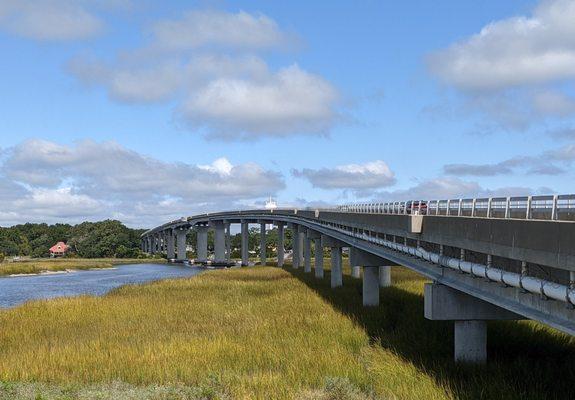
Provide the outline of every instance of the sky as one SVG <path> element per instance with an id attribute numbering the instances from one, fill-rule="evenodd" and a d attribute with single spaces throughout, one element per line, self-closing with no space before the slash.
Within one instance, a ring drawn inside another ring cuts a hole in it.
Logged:
<path id="1" fill-rule="evenodd" d="M 270 195 L 285 207 L 317 207 L 358 202 L 571 193 L 575 150 L 575 0 L 437 1 L 295 1 L 15 0 L 0 0 L 0 226 L 27 222 L 68 223 L 115 218 L 133 227 L 149 227 L 192 214 L 261 206 Z"/>

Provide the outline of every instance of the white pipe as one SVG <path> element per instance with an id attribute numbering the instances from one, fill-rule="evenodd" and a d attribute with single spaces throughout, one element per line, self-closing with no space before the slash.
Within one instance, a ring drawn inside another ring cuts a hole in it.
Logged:
<path id="1" fill-rule="evenodd" d="M 541 295 L 556 300 L 570 303 L 575 305 L 575 291 L 568 286 L 544 280 L 539 278 L 528 276 L 523 277 L 519 274 L 494 267 L 453 258 L 430 252 L 421 247 L 414 247 L 379 239 L 362 237 L 369 241 L 373 241 L 386 247 L 421 258 L 429 262 L 484 278 L 486 277 L 492 281 L 502 283 L 511 287 L 522 288 L 528 292 Z"/>

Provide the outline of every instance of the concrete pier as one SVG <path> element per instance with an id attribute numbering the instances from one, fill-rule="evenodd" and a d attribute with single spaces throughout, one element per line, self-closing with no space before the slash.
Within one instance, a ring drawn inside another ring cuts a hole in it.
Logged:
<path id="1" fill-rule="evenodd" d="M 431 320 L 454 320 L 454 358 L 456 362 L 485 363 L 487 356 L 486 320 L 514 320 L 524 318 L 512 312 L 441 284 L 430 283 L 425 285 L 424 292 L 424 317 Z"/>
<path id="2" fill-rule="evenodd" d="M 222 264 L 226 263 L 226 256 L 225 251 L 226 247 L 225 242 L 225 227 L 224 223 L 220 221 L 213 222 L 214 232 L 214 262 L 217 264 Z"/>
<path id="3" fill-rule="evenodd" d="M 351 270 L 351 275 L 352 277 L 357 279 L 361 278 L 361 265 L 359 265 L 356 259 L 355 253 L 356 249 L 354 247 L 350 247 L 349 252 L 349 259 Z"/>
<path id="4" fill-rule="evenodd" d="M 179 261 L 183 261 L 187 260 L 186 246 L 187 230 L 188 229 L 178 229 L 177 231 L 176 229 L 177 245 L 177 260 Z"/>
<path id="5" fill-rule="evenodd" d="M 303 266 L 305 258 L 304 254 L 305 246 L 305 241 L 306 229 L 302 226 L 298 226 L 298 231 L 297 240 L 298 244 L 297 249 L 298 247 L 298 252 L 299 266 Z"/>
<path id="6" fill-rule="evenodd" d="M 241 266 L 249 266 L 249 225 L 247 221 L 243 220 L 241 222 Z"/>
<path id="7" fill-rule="evenodd" d="M 278 267 L 283 267 L 284 263 L 285 254 L 284 243 L 284 224 L 282 223 L 277 223 L 278 232 L 277 253 L 277 259 L 278 259 L 277 263 Z"/>
<path id="8" fill-rule="evenodd" d="M 289 225 L 291 232 L 292 230 L 292 265 L 294 269 L 295 269 L 299 268 L 300 264 L 300 259 L 299 255 L 300 255 L 298 235 L 298 226 L 295 224 L 291 224 Z"/>
<path id="9" fill-rule="evenodd" d="M 477 321 L 473 320 L 468 321 L 454 321 L 454 358 L 456 362 L 463 362 L 484 364 L 487 359 L 487 338 L 486 321 L 482 320 Z"/>
<path id="10" fill-rule="evenodd" d="M 329 247 L 331 250 L 331 287 L 334 288 L 339 287 L 343 285 L 342 264 L 342 248 L 347 246 L 346 244 L 334 238 L 324 235 L 321 236 L 322 247 Z"/>
<path id="11" fill-rule="evenodd" d="M 266 249 L 267 245 L 266 230 L 266 223 L 264 222 L 260 222 L 260 262 L 263 267 L 267 264 L 267 258 Z"/>
<path id="12" fill-rule="evenodd" d="M 311 271 L 311 261 L 312 255 L 311 246 L 311 241 L 312 240 L 305 236 L 304 241 L 304 272 L 306 273 L 310 273 Z"/>
<path id="13" fill-rule="evenodd" d="M 379 286 L 382 287 L 388 287 L 392 285 L 391 274 L 391 266 L 387 265 L 385 266 L 379 266 Z"/>
<path id="14" fill-rule="evenodd" d="M 339 287 L 343 285 L 342 262 L 342 247 L 331 247 L 331 288 Z"/>
<path id="15" fill-rule="evenodd" d="M 314 274 L 316 278 L 324 278 L 323 259 L 323 248 L 321 242 L 321 234 L 308 228 L 307 233 L 307 240 L 313 240 L 315 248 L 314 249 L 315 257 L 314 270 Z"/>
<path id="16" fill-rule="evenodd" d="M 171 229 L 170 231 L 167 231 L 167 257 L 170 261 L 170 259 L 175 259 L 175 238 Z"/>
<path id="17" fill-rule="evenodd" d="M 207 226 L 199 225 L 196 228 L 197 237 L 196 235 L 196 256 L 198 262 L 204 263 L 208 261 L 208 232 L 209 228 Z"/>
<path id="18" fill-rule="evenodd" d="M 231 261 L 231 225 L 229 222 L 225 222 L 225 235 L 226 261 L 229 262 Z"/>
<path id="19" fill-rule="evenodd" d="M 366 266 L 368 267 L 364 267 L 363 273 L 362 296 L 362 301 L 364 306 L 379 306 L 379 267 Z"/>

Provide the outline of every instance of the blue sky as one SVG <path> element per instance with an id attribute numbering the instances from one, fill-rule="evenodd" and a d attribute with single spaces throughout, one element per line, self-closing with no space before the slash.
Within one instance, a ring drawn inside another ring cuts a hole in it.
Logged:
<path id="1" fill-rule="evenodd" d="M 29 221 L 68 222 L 115 217 L 133 226 L 149 226 L 185 214 L 258 205 L 270 194 L 282 205 L 318 205 L 362 201 L 571 192 L 575 105 L 573 81 L 575 77 L 575 2 L 571 0 L 517 1 L 365 1 L 303 2 L 236 1 L 24 0 L 0 0 L 0 133 L 1 141 L 0 194 L 6 207 L 0 213 L 0 225 Z"/>

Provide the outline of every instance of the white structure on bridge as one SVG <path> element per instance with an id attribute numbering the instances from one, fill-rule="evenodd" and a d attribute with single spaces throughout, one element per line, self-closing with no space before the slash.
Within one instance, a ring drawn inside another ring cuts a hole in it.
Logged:
<path id="1" fill-rule="evenodd" d="M 381 287 L 391 286 L 391 267 L 402 265 L 429 278 L 433 282 L 425 285 L 424 317 L 433 320 L 454 320 L 454 353 L 456 361 L 485 362 L 487 355 L 486 320 L 533 319 L 573 335 L 575 331 L 575 225 L 574 219 L 575 195 L 518 198 L 424 201 L 351 205 L 319 210 L 276 209 L 237 211 L 198 215 L 171 222 L 142 234 L 143 250 L 152 253 L 166 251 L 168 258 L 186 260 L 186 236 L 189 229 L 197 230 L 197 258 L 201 263 L 208 260 L 208 229 L 214 229 L 214 262 L 224 264 L 230 262 L 230 224 L 241 224 L 241 265 L 248 265 L 248 230 L 250 222 L 259 224 L 261 231 L 260 259 L 262 264 L 266 263 L 266 225 L 272 224 L 278 227 L 278 267 L 284 264 L 284 232 L 286 227 L 292 231 L 292 266 L 310 274 L 314 270 L 316 279 L 324 279 L 323 252 L 327 246 L 331 254 L 330 283 L 335 290 L 342 285 L 342 250 L 348 247 L 353 277 L 363 278 L 363 305 L 378 306 Z M 316 256 L 312 260 L 312 246 Z"/>

